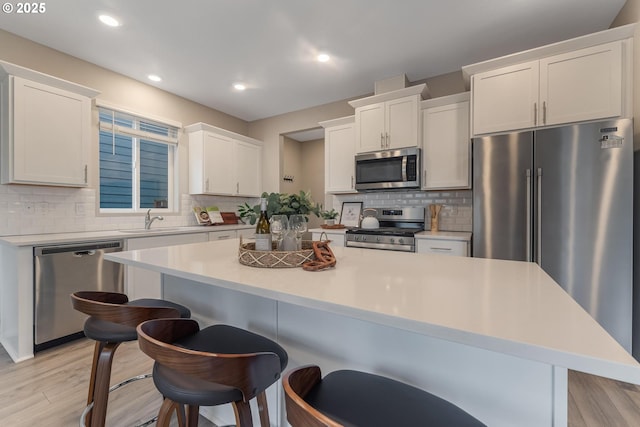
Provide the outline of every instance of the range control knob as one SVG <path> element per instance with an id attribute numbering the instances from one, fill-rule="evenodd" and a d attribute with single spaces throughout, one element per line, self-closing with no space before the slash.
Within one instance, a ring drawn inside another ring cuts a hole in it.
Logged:
<path id="1" fill-rule="evenodd" d="M 391 244 L 395 243 L 395 239 L 394 238 L 390 238 L 390 242 Z"/>
<path id="2" fill-rule="evenodd" d="M 402 238 L 399 238 L 398 241 L 399 244 L 403 244 L 404 242 Z"/>

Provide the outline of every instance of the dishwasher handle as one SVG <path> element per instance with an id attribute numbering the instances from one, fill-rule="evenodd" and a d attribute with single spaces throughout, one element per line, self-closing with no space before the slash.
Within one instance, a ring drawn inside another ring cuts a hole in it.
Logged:
<path id="1" fill-rule="evenodd" d="M 96 251 L 94 250 L 87 250 L 83 251 L 79 251 L 73 252 L 73 256 L 75 257 L 79 257 L 79 258 L 83 256 L 91 256 L 95 255 Z"/>

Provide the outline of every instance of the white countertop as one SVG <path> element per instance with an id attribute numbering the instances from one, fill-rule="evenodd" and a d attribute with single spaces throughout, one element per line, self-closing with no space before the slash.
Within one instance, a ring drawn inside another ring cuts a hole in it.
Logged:
<path id="1" fill-rule="evenodd" d="M 327 311 L 455 342 L 632 383 L 640 384 L 640 365 L 558 285 L 534 263 L 371 250 L 355 248 L 331 247 L 337 259 L 337 268 L 320 272 L 308 272 L 301 269 L 267 269 L 244 266 L 237 261 L 238 239 L 107 254 L 106 259 L 137 266 L 183 278 L 294 304 Z"/>
<path id="2" fill-rule="evenodd" d="M 132 230 L 117 230 L 86 232 L 72 232 L 26 235 L 22 235 L 6 236 L 0 237 L 0 244 L 4 244 L 14 246 L 38 246 L 52 244 L 94 241 L 159 236 L 177 234 L 184 234 L 217 231 L 233 230 L 247 228 L 253 228 L 254 226 L 242 224 L 234 224 L 232 225 L 198 226 L 170 227 L 153 227 L 149 230 L 138 229 Z"/>

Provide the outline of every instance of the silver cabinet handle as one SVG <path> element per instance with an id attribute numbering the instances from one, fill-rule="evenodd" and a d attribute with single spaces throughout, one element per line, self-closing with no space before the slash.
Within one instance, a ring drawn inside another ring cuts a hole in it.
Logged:
<path id="1" fill-rule="evenodd" d="M 537 126 L 537 114 L 538 116 L 537 109 L 537 104 L 538 103 L 534 102 L 534 108 L 533 112 L 534 116 L 534 126 Z"/>
<path id="2" fill-rule="evenodd" d="M 381 138 L 380 140 L 381 148 L 384 148 L 384 135 L 381 131 Z"/>
<path id="3" fill-rule="evenodd" d="M 430 247 L 431 250 L 438 251 L 449 251 L 453 250 L 451 248 L 439 247 Z"/>
<path id="4" fill-rule="evenodd" d="M 354 189 L 354 177 L 352 174 L 351 179 L 351 189 Z"/>
<path id="5" fill-rule="evenodd" d="M 537 188 L 537 241 L 537 263 L 542 267 L 541 258 L 541 247 L 542 243 L 541 238 L 541 214 L 542 210 L 541 206 L 542 196 L 542 175 L 543 173 L 542 168 L 538 168 L 537 175 L 537 179 L 538 183 Z"/>
<path id="6" fill-rule="evenodd" d="M 526 234 L 526 259 L 529 263 L 532 261 L 531 256 L 531 169 L 526 169 Z"/>
<path id="7" fill-rule="evenodd" d="M 542 124 L 545 125 L 546 125 L 546 114 L 547 112 L 546 101 L 543 101 L 543 119 Z"/>
<path id="8" fill-rule="evenodd" d="M 237 182 L 236 187 L 236 193 L 240 194 L 238 193 L 240 193 L 239 190 L 239 182 Z"/>
<path id="9" fill-rule="evenodd" d="M 88 183 L 88 167 L 85 163 L 84 170 L 84 182 L 85 184 Z"/>
<path id="10" fill-rule="evenodd" d="M 208 193 L 209 189 L 209 180 L 207 177 L 205 184 L 205 191 L 207 191 Z"/>
<path id="11" fill-rule="evenodd" d="M 390 138 L 388 133 L 384 134 L 386 135 L 386 148 L 389 148 L 390 146 Z"/>

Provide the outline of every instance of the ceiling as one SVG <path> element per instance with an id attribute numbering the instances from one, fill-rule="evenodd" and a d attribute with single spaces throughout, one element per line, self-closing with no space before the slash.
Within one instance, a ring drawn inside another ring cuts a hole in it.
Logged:
<path id="1" fill-rule="evenodd" d="M 461 66 L 606 29 L 624 4 L 625 0 L 325 0 L 191 0 L 175 1 L 141 0 L 55 0 L 46 3 L 46 13 L 28 15 L 13 13 L 0 13 L 0 28 L 242 119 L 249 121 L 372 93 L 375 81 L 403 74 L 414 81 L 460 70 Z M 119 28 L 103 26 L 96 17 L 101 13 L 111 14 L 123 23 Z M 314 61 L 318 52 L 327 52 L 332 58 L 324 64 Z M 242 81 L 248 87 L 243 93 L 232 88 L 233 83 Z M 153 73 L 163 77 L 160 83 L 149 82 L 146 76 Z"/>

